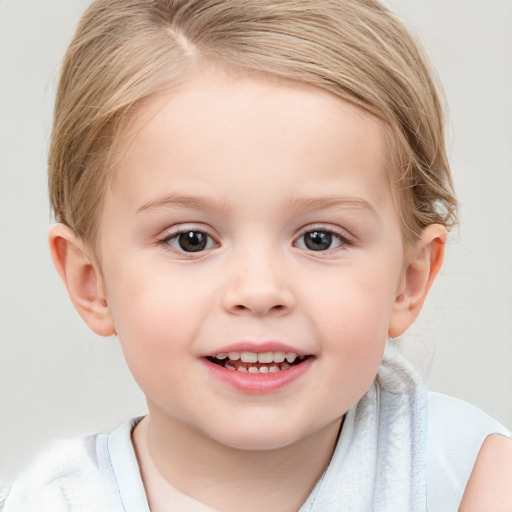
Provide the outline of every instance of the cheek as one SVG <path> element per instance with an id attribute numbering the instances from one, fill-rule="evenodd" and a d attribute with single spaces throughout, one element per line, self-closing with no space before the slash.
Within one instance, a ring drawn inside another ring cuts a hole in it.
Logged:
<path id="1" fill-rule="evenodd" d="M 340 272 L 336 280 L 332 279 L 323 283 L 317 281 L 317 290 L 325 292 L 312 294 L 306 289 L 302 298 L 304 302 L 308 303 L 312 318 L 316 319 L 316 324 L 320 330 L 328 330 L 330 338 L 342 340 L 349 345 L 354 344 L 356 349 L 363 349 L 362 345 L 372 345 L 372 341 L 379 341 L 387 338 L 388 321 L 395 303 L 396 290 L 398 279 L 383 277 L 381 273 L 375 271 L 370 268 L 356 270 L 350 269 L 346 272 Z M 363 339 L 367 343 L 361 343 Z"/>
<path id="2" fill-rule="evenodd" d="M 166 339 L 181 326 L 185 327 L 189 324 L 189 319 L 201 309 L 204 287 L 193 280 L 186 280 L 183 276 L 187 272 L 170 272 L 167 265 L 144 260 L 128 266 L 118 268 L 111 276 L 107 290 L 112 313 L 119 334 L 123 333 L 127 337 L 140 341 L 141 337 L 150 339 L 156 343 L 158 339 Z"/>
<path id="3" fill-rule="evenodd" d="M 364 279 L 346 280 L 331 288 L 324 301 L 317 300 L 311 303 L 317 331 L 315 334 L 321 341 L 323 356 L 330 361 L 325 366 L 330 374 L 329 379 L 345 387 L 353 400 L 357 400 L 367 389 L 373 380 L 380 365 L 387 340 L 388 325 L 394 302 L 395 284 L 390 280 L 384 280 L 374 273 L 368 272 Z"/>
<path id="4" fill-rule="evenodd" d="M 202 314 L 202 302 L 192 288 L 181 283 L 179 278 L 171 280 L 164 278 L 165 274 L 159 271 L 140 273 L 136 279 L 128 273 L 123 272 L 118 275 L 115 281 L 124 284 L 119 287 L 112 286 L 109 292 L 109 304 L 123 351 L 127 362 L 136 380 L 149 378 L 156 381 L 169 378 L 169 370 L 179 374 L 181 365 L 173 364 L 193 352 L 193 341 L 196 337 Z"/>

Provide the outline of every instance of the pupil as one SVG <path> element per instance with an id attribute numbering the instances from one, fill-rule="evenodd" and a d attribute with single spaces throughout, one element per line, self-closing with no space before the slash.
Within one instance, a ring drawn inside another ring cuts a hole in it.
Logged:
<path id="1" fill-rule="evenodd" d="M 332 234 L 324 231 L 311 231 L 313 232 L 306 233 L 304 238 L 304 242 L 307 248 L 314 251 L 321 251 L 329 249 L 332 243 Z"/>
<path id="2" fill-rule="evenodd" d="M 203 233 L 196 231 L 190 231 L 190 232 L 179 234 L 179 244 L 181 249 L 187 252 L 196 252 L 201 251 L 205 249 L 207 244 L 207 236 Z"/>

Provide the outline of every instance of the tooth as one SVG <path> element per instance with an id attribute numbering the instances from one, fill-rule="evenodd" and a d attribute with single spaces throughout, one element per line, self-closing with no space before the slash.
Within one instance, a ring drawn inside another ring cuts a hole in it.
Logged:
<path id="1" fill-rule="evenodd" d="M 249 366 L 248 372 L 251 373 L 259 373 L 259 371 L 257 367 L 253 366 L 251 366 L 250 368 Z"/>
<path id="2" fill-rule="evenodd" d="M 285 352 L 279 351 L 275 352 L 274 353 L 273 358 L 274 362 L 279 363 L 283 362 L 285 359 Z"/>
<path id="3" fill-rule="evenodd" d="M 218 353 L 216 356 L 217 359 L 222 360 L 227 358 L 228 356 L 228 354 L 226 353 Z"/>
<path id="4" fill-rule="evenodd" d="M 283 364 L 282 364 L 280 368 L 281 370 L 285 370 L 291 368 L 291 366 L 289 364 L 285 363 Z"/>
<path id="5" fill-rule="evenodd" d="M 246 373 L 248 372 L 247 368 L 243 366 L 239 366 L 241 367 L 238 367 L 237 371 L 241 372 Z"/>
<path id="6" fill-rule="evenodd" d="M 280 368 L 277 366 L 274 365 L 269 367 L 269 373 L 276 373 L 280 371 Z"/>
<path id="7" fill-rule="evenodd" d="M 262 373 L 268 373 L 269 371 L 269 367 L 265 366 L 263 366 L 259 368 L 259 372 Z"/>
<path id="8" fill-rule="evenodd" d="M 289 363 L 293 363 L 296 360 L 297 356 L 296 354 L 289 352 L 285 355 L 286 359 Z"/>
<path id="9" fill-rule="evenodd" d="M 262 353 L 258 354 L 257 359 L 259 363 L 269 363 L 273 362 L 273 353 L 271 352 L 265 352 L 267 353 Z"/>
<path id="10" fill-rule="evenodd" d="M 239 360 L 241 356 L 239 352 L 228 352 L 228 358 L 234 361 Z"/>
<path id="11" fill-rule="evenodd" d="M 242 362 L 252 363 L 256 363 L 258 360 L 258 356 L 256 353 L 248 352 L 242 352 L 241 354 L 241 358 Z"/>
<path id="12" fill-rule="evenodd" d="M 224 367 L 227 369 L 231 370 L 235 370 L 235 367 L 231 365 L 228 363 L 226 363 Z"/>

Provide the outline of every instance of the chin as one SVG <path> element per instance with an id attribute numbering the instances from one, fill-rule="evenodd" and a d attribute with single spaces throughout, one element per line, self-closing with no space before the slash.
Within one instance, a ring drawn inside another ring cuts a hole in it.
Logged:
<path id="1" fill-rule="evenodd" d="M 282 449 L 292 445 L 301 439 L 288 439 L 280 438 L 275 436 L 271 437 L 262 437 L 261 435 L 257 437 L 249 437 L 245 438 L 239 437 L 236 439 L 229 439 L 229 441 L 222 443 L 230 448 L 242 451 L 269 451 Z"/>
<path id="2" fill-rule="evenodd" d="M 295 444 L 305 438 L 312 433 L 309 429 L 304 429 L 294 428 L 290 425 L 280 426 L 274 424 L 266 425 L 261 422 L 253 422 L 248 425 L 232 424 L 229 429 L 224 429 L 216 435 L 216 433 L 210 433 L 211 438 L 217 442 L 230 448 L 246 451 L 265 451 L 282 449 Z"/>

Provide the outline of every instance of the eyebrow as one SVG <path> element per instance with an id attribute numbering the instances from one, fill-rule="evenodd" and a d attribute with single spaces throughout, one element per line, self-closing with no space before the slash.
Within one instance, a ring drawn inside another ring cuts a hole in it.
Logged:
<path id="1" fill-rule="evenodd" d="M 351 209 L 362 212 L 368 213 L 379 219 L 379 215 L 373 205 L 365 199 L 357 197 L 333 196 L 327 196 L 329 197 L 313 198 L 299 198 L 290 200 L 289 205 L 290 209 L 298 211 L 305 211 L 329 209 Z"/>
<path id="2" fill-rule="evenodd" d="M 290 210 L 299 212 L 303 211 L 307 211 L 331 209 L 351 209 L 362 212 L 366 212 L 377 218 L 379 217 L 378 213 L 371 203 L 362 198 L 356 197 L 334 196 L 317 198 L 295 198 L 290 200 L 287 205 Z M 183 196 L 175 194 L 170 194 L 149 201 L 145 203 L 137 209 L 137 213 L 152 209 L 169 207 L 189 209 L 206 209 L 216 211 L 229 211 L 230 209 L 225 200 L 218 200 L 200 196 Z"/>
<path id="3" fill-rule="evenodd" d="M 137 210 L 137 213 L 152 209 L 156 209 L 166 207 L 197 209 L 204 209 L 222 211 L 230 210 L 229 209 L 225 201 L 221 201 L 199 196 L 183 196 L 175 194 L 170 194 L 149 201 L 140 206 Z"/>

